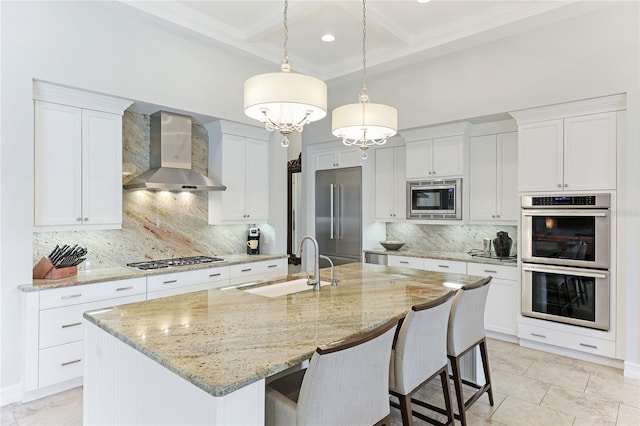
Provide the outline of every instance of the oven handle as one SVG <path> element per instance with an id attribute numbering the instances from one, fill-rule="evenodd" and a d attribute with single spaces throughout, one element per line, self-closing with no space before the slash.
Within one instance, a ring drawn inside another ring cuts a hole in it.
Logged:
<path id="1" fill-rule="evenodd" d="M 603 272 L 592 270 L 587 270 L 579 268 L 557 267 L 526 264 L 523 264 L 523 271 L 537 272 L 563 274 L 571 274 L 585 277 L 589 277 L 601 279 L 607 279 L 607 274 Z"/>
<path id="2" fill-rule="evenodd" d="M 584 209 L 576 210 L 572 209 L 562 210 L 535 210 L 523 209 L 522 212 L 523 216 L 564 216 L 577 217 L 575 216 L 584 217 L 606 217 L 610 214 L 608 210 L 598 210 Z"/>

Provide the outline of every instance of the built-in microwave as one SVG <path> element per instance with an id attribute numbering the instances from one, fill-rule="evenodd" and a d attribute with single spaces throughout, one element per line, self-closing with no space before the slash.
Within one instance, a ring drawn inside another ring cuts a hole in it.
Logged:
<path id="1" fill-rule="evenodd" d="M 462 219 L 462 180 L 458 178 L 454 179 L 446 179 L 419 181 L 407 181 L 407 219 L 450 219 L 457 220 Z"/>

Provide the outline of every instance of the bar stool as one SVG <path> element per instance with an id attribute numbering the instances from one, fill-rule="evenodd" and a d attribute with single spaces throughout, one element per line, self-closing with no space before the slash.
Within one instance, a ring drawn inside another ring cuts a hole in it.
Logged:
<path id="1" fill-rule="evenodd" d="M 447 425 L 453 423 L 453 411 L 450 397 L 447 355 L 447 336 L 448 322 L 454 293 L 450 292 L 445 295 L 430 302 L 413 306 L 398 328 L 394 349 L 391 354 L 389 389 L 390 394 L 398 398 L 399 404 L 391 402 L 392 407 L 400 408 L 403 426 L 411 426 L 413 422 L 413 416 L 436 425 Z M 440 376 L 446 409 L 447 423 L 442 423 L 427 417 L 421 413 L 411 410 L 412 395 L 437 376 Z"/>
<path id="2" fill-rule="evenodd" d="M 275 380 L 266 386 L 266 425 L 367 425 L 390 425 L 390 410 L 388 400 L 389 365 L 392 345 L 397 321 L 391 320 L 366 333 L 324 346 L 318 347 L 311 358 L 308 368 Z"/>
<path id="3" fill-rule="evenodd" d="M 486 392 L 492 407 L 494 404 L 486 344 L 484 321 L 485 306 L 490 282 L 493 277 L 489 277 L 470 285 L 464 286 L 459 290 L 454 298 L 449 319 L 447 345 L 447 351 L 451 366 L 459 414 L 455 417 L 461 421 L 462 426 L 467 425 L 465 411 Z M 460 365 L 460 358 L 478 345 L 479 346 L 485 379 L 485 384 L 481 386 L 473 382 L 461 378 Z M 468 400 L 464 401 L 462 384 L 475 388 L 476 392 Z"/>

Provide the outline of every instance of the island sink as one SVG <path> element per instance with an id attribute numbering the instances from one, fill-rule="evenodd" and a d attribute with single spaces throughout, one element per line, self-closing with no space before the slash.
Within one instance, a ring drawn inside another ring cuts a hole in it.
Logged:
<path id="1" fill-rule="evenodd" d="M 261 286 L 243 290 L 246 292 L 272 298 L 295 293 L 311 290 L 313 290 L 313 285 L 307 285 L 307 277 L 294 280 Z M 321 286 L 323 287 L 330 284 L 330 283 L 322 281 Z"/>

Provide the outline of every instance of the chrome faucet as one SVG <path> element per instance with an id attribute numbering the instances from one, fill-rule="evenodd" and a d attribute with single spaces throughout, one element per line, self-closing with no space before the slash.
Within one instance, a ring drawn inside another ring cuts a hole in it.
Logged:
<path id="1" fill-rule="evenodd" d="M 310 278 L 307 270 L 308 281 L 307 279 L 307 285 L 314 285 L 314 291 L 319 291 L 321 286 L 320 282 L 319 265 L 319 250 L 317 240 L 311 236 L 307 235 L 302 237 L 300 241 L 298 250 L 296 256 L 300 258 L 302 254 L 303 245 L 306 240 L 310 240 L 313 244 L 314 248 L 314 273 L 313 278 Z"/>
<path id="2" fill-rule="evenodd" d="M 324 255 L 320 255 L 319 257 L 329 261 L 331 268 L 331 286 L 335 287 L 338 285 L 338 281 L 336 276 L 335 273 L 334 264 L 332 260 L 328 257 Z"/>

